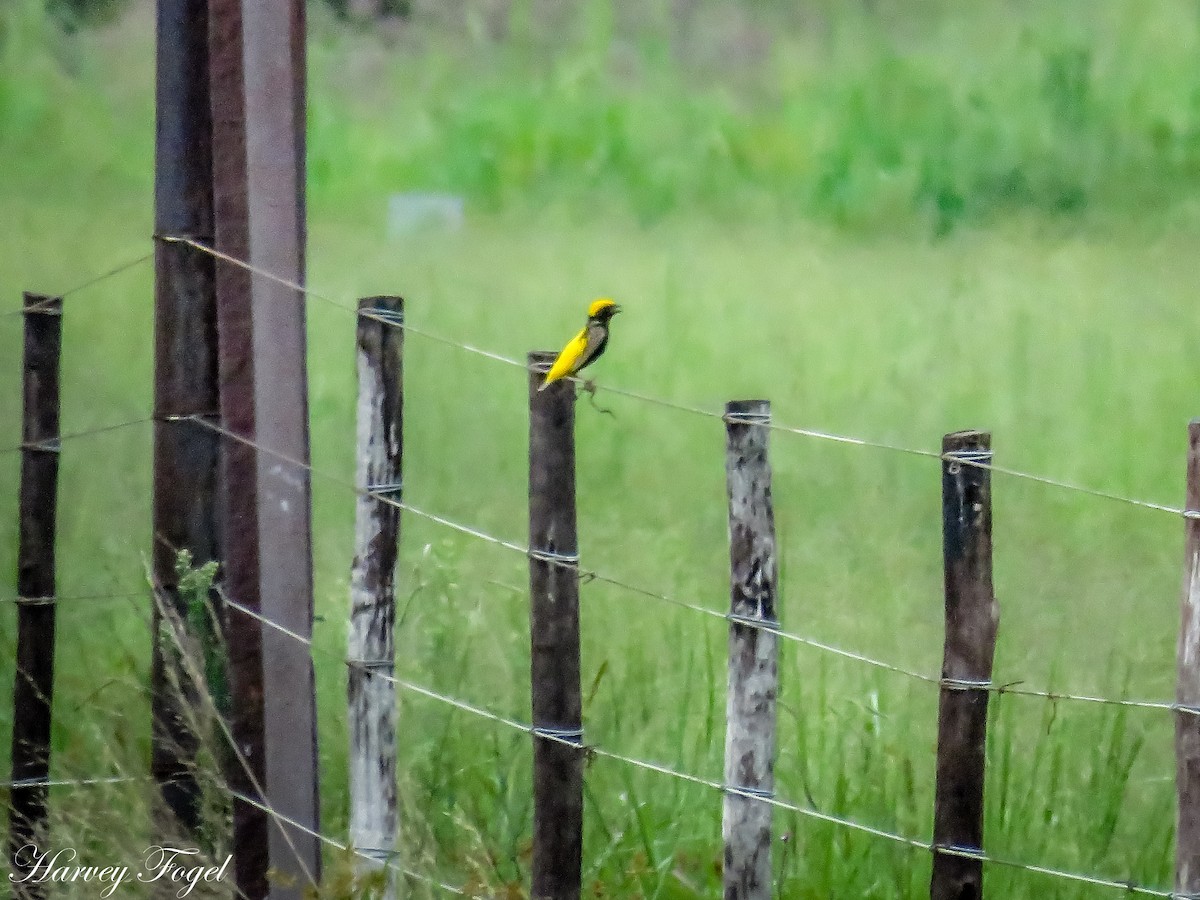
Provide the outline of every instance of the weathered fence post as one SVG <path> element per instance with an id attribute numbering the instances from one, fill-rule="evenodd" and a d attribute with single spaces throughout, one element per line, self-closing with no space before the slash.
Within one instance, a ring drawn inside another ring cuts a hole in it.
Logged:
<path id="1" fill-rule="evenodd" d="M 544 391 L 537 391 L 555 354 L 535 351 L 529 354 L 530 458 L 529 476 L 532 721 L 534 725 L 534 819 L 531 899 L 538 900 L 572 900 L 580 896 L 583 794 L 582 706 L 580 679 L 579 583 L 576 517 L 574 422 L 575 384 L 569 380 L 559 381 Z"/>
<path id="2" fill-rule="evenodd" d="M 990 433 L 966 431 L 946 435 L 943 442 L 942 482 L 945 601 L 945 638 L 939 708 L 933 841 L 935 845 L 931 883 L 931 900 L 964 900 L 982 898 L 982 860 L 935 852 L 940 847 L 982 850 L 987 711 L 998 620 L 992 580 L 992 533 Z"/>
<path id="3" fill-rule="evenodd" d="M 197 686 L 182 671 L 179 654 L 162 640 L 161 619 L 164 612 L 188 622 L 186 603 L 179 595 L 176 556 L 179 550 L 190 551 L 194 565 L 202 565 L 219 557 L 216 497 L 220 437 L 196 418 L 211 423 L 218 415 L 216 307 L 212 258 L 183 243 L 159 242 L 155 246 L 155 344 L 153 498 L 153 572 L 156 592 L 151 683 L 152 729 L 151 769 L 169 816 L 157 825 L 160 840 L 170 839 L 180 826 L 193 833 L 201 824 L 201 798 L 195 759 L 201 736 L 193 733 Z M 155 203 L 155 228 L 158 235 L 182 235 L 211 244 L 213 233 L 211 122 L 208 91 L 207 0 L 157 0 Z M 219 597 L 210 596 L 219 617 Z"/>
<path id="4" fill-rule="evenodd" d="M 30 872 L 33 848 L 45 836 L 53 694 L 56 614 L 56 511 L 59 453 L 60 368 L 62 299 L 26 293 L 24 299 L 23 413 L 19 511 L 17 591 L 19 596 L 16 663 L 13 694 L 12 773 L 9 831 L 9 855 L 13 875 Z M 47 895 L 41 884 L 13 884 L 15 897 L 41 898 Z M 16 786 L 21 781 L 33 782 L 27 787 Z"/>
<path id="5" fill-rule="evenodd" d="M 731 578 L 725 779 L 727 789 L 723 809 L 724 867 L 724 897 L 728 900 L 766 900 L 772 896 L 771 853 L 772 805 L 764 800 L 773 797 L 778 683 L 777 636 L 767 629 L 778 628 L 777 609 L 778 572 L 768 446 L 770 414 L 769 400 L 731 401 L 726 406 L 726 464 Z"/>
<path id="6" fill-rule="evenodd" d="M 382 498 L 400 499 L 402 486 L 403 327 L 403 300 L 398 297 L 381 296 L 360 300 L 357 330 L 357 366 L 358 378 L 356 483 L 360 492 L 356 506 L 356 548 L 351 577 L 348 659 L 348 727 L 350 738 L 350 840 L 356 849 L 371 856 L 362 869 L 375 868 L 396 853 L 398 819 L 396 773 L 396 696 L 394 682 L 374 676 L 376 672 L 392 673 L 394 666 L 395 577 L 400 525 L 400 508 Z M 394 867 L 388 871 L 386 898 L 396 897 Z"/>
<path id="7" fill-rule="evenodd" d="M 1181 609 L 1181 624 L 1177 652 L 1177 704 L 1188 709 L 1176 710 L 1177 812 L 1175 891 L 1185 895 L 1200 894 L 1200 576 L 1200 518 L 1195 518 L 1200 511 L 1200 419 L 1190 422 L 1188 433 L 1186 508 L 1191 514 L 1185 521 L 1185 557 Z"/>
<path id="8" fill-rule="evenodd" d="M 217 249 L 276 277 L 270 278 L 223 261 L 216 266 L 222 420 L 226 429 L 268 451 L 262 452 L 232 439 L 223 443 L 224 583 L 231 598 L 269 620 L 305 637 L 312 635 L 313 607 L 305 295 L 288 284 L 303 285 L 305 267 L 305 2 L 298 1 L 209 0 L 210 91 L 213 114 L 214 207 Z M 266 791 L 263 804 L 299 825 L 291 825 L 242 800 L 234 802 L 234 860 L 237 887 L 249 900 L 298 898 L 321 875 L 320 841 L 309 832 L 319 831 L 317 723 L 313 661 L 305 644 L 242 613 L 226 611 L 232 691 L 231 726 L 251 773 L 234 773 L 232 788 L 258 801 L 256 783 Z M 272 868 L 282 877 L 268 880 Z"/>

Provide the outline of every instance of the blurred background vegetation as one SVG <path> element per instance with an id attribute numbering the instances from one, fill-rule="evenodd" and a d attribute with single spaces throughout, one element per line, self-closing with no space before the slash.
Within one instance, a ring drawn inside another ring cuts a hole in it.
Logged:
<path id="1" fill-rule="evenodd" d="M 681 209 L 729 217 L 804 216 L 849 226 L 883 227 L 920 221 L 939 233 L 1018 208 L 1066 215 L 1098 210 L 1127 214 L 1170 207 L 1200 184 L 1200 7 L 1196 0 L 957 3 L 952 0 L 768 0 L 748 4 L 723 0 L 601 0 L 573 5 L 541 0 L 480 0 L 449 4 L 421 0 L 313 0 L 311 190 L 354 207 L 382 185 L 416 185 L 463 193 L 477 209 L 616 206 L 648 221 Z M 82 27 L 103 27 L 130 8 L 131 0 L 10 0 L 0 12 L 0 153 L 52 142 L 75 143 L 82 162 L 97 151 L 81 132 L 122 130 L 121 110 L 97 101 L 80 120 L 55 114 L 65 79 L 79 92 L 90 60 L 69 35 Z M 139 157 L 127 174 L 142 181 L 149 175 Z"/>

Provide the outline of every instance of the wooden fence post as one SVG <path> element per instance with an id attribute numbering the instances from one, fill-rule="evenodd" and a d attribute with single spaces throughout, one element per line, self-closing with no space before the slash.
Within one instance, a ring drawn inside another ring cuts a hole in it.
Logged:
<path id="1" fill-rule="evenodd" d="M 771 853 L 772 805 L 763 800 L 773 797 L 778 683 L 777 636 L 760 626 L 777 627 L 777 593 L 778 571 L 768 448 L 770 413 L 769 400 L 731 401 L 726 406 L 726 464 L 731 577 L 725 785 L 740 792 L 725 794 L 723 808 L 724 868 L 724 897 L 728 900 L 768 900 L 772 895 Z"/>
<path id="2" fill-rule="evenodd" d="M 1190 422 L 1187 465 L 1186 509 L 1194 514 L 1185 519 L 1185 558 L 1181 608 L 1181 624 L 1177 652 L 1177 703 L 1190 709 L 1176 711 L 1177 811 L 1175 890 L 1184 895 L 1200 894 L 1200 717 L 1195 711 L 1200 710 L 1200 520 L 1194 516 L 1200 509 L 1200 419 Z"/>
<path id="3" fill-rule="evenodd" d="M 19 511 L 17 591 L 20 598 L 13 700 L 12 758 L 12 782 L 30 781 L 30 786 L 13 786 L 10 801 L 9 856 L 13 874 L 29 872 L 33 861 L 32 848 L 45 836 L 52 713 L 56 616 L 56 510 L 59 456 L 60 364 L 62 317 L 62 299 L 26 293 L 24 299 L 23 419 Z M 42 884 L 14 884 L 15 897 L 33 899 L 47 896 Z"/>
<path id="4" fill-rule="evenodd" d="M 945 602 L 945 638 L 939 708 L 933 841 L 935 845 L 931 883 L 931 900 L 978 900 L 982 895 L 982 860 L 936 852 L 937 846 L 982 850 L 988 688 L 971 685 L 990 685 L 999 613 L 992 585 L 992 533 L 990 433 L 967 431 L 944 436 L 942 469 Z"/>
<path id="5" fill-rule="evenodd" d="M 565 379 L 540 392 L 538 388 L 556 354 L 532 351 L 529 355 L 530 448 L 529 484 L 531 624 L 531 675 L 534 783 L 534 819 L 531 900 L 574 900 L 580 896 L 583 793 L 582 707 L 580 677 L 579 585 L 576 513 L 574 426 L 575 384 Z"/>
<path id="6" fill-rule="evenodd" d="M 155 334 L 153 492 L 153 574 L 156 592 L 151 673 L 152 741 L 150 766 L 164 805 L 155 810 L 160 842 L 172 838 L 181 826 L 193 834 L 201 826 L 201 792 L 196 770 L 196 755 L 202 736 L 195 734 L 191 715 L 199 688 L 185 675 L 175 649 L 161 640 L 163 612 L 188 622 L 186 603 L 178 592 L 177 553 L 186 549 L 197 567 L 219 557 L 216 497 L 220 435 L 205 426 L 218 416 L 217 339 L 213 258 L 183 243 L 160 241 L 155 246 Z M 182 235 L 211 244 L 213 232 L 211 121 L 208 89 L 207 0 L 157 0 L 155 195 L 155 228 L 158 235 Z M 215 592 L 209 597 L 220 619 L 220 601 Z M 195 637 L 214 646 L 212 633 Z"/>
<path id="7" fill-rule="evenodd" d="M 400 509 L 379 496 L 400 500 L 402 487 L 403 327 L 403 301 L 400 297 L 381 296 L 360 300 L 357 330 L 357 365 L 358 379 L 356 483 L 360 492 L 356 505 L 356 551 L 351 574 L 348 656 L 348 727 L 350 738 L 350 841 L 356 849 L 373 857 L 359 866 L 367 871 L 392 858 L 396 850 L 398 822 L 396 772 L 396 695 L 394 682 L 373 676 L 378 670 L 390 674 L 394 668 L 395 576 L 400 526 Z M 388 870 L 385 898 L 396 897 L 395 867 Z"/>

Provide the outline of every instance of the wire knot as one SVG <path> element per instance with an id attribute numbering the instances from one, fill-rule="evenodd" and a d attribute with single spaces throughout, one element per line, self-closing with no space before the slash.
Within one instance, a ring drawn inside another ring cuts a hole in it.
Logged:
<path id="1" fill-rule="evenodd" d="M 365 489 L 368 494 L 377 495 L 390 495 L 403 493 L 403 482 L 400 481 L 382 483 L 368 484 Z"/>
<path id="2" fill-rule="evenodd" d="M 53 596 L 42 596 L 28 597 L 18 596 L 14 599 L 18 606 L 47 606 L 54 605 L 57 601 L 57 597 Z"/>
<path id="3" fill-rule="evenodd" d="M 404 328 L 405 324 L 404 312 L 401 310 L 393 310 L 377 307 L 358 308 L 357 312 L 360 317 L 366 318 L 378 321 L 386 325 Z"/>
<path id="4" fill-rule="evenodd" d="M 743 424 L 747 425 L 760 424 L 770 425 L 771 421 L 771 417 L 770 413 L 725 413 L 720 417 L 725 424 Z"/>
<path id="5" fill-rule="evenodd" d="M 731 622 L 762 630 L 777 631 L 781 630 L 781 624 L 778 619 L 752 616 L 734 612 L 730 612 L 725 615 L 726 619 Z"/>
<path id="6" fill-rule="evenodd" d="M 770 800 L 775 799 L 775 791 L 771 788 L 765 788 L 742 786 L 726 784 L 722 786 L 722 792 L 736 796 L 745 796 L 751 798 Z"/>
<path id="7" fill-rule="evenodd" d="M 548 726 L 534 726 L 531 730 L 534 736 L 577 747 L 582 749 L 583 745 L 584 728 L 580 727 L 567 728 Z"/>
<path id="8" fill-rule="evenodd" d="M 580 562 L 580 557 L 578 553 L 573 553 L 569 554 L 551 550 L 543 550 L 534 548 L 530 548 L 527 553 L 531 558 L 538 561 L 561 565 L 565 567 L 573 566 L 577 567 Z"/>

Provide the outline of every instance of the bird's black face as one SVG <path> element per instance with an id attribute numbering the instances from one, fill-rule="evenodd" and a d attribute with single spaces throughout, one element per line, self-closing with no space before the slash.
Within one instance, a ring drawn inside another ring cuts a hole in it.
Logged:
<path id="1" fill-rule="evenodd" d="M 614 305 L 603 308 L 592 319 L 603 324 L 607 324 L 615 314 L 621 312 L 621 307 L 615 303 Z"/>

